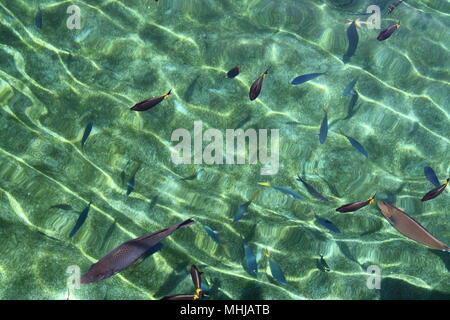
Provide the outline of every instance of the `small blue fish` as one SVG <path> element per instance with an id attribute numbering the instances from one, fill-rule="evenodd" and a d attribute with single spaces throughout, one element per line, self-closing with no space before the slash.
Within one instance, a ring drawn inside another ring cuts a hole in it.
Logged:
<path id="1" fill-rule="evenodd" d="M 357 109 L 354 109 L 354 105 L 355 106 L 357 101 L 359 97 L 359 95 L 356 91 L 352 96 L 352 97 L 348 105 L 347 110 L 347 116 L 341 120 L 345 120 L 349 119 L 356 113 Z"/>
<path id="2" fill-rule="evenodd" d="M 127 192 L 126 194 L 127 196 L 131 194 L 131 193 L 134 189 L 135 181 L 135 176 L 132 176 L 128 182 L 127 185 Z"/>
<path id="3" fill-rule="evenodd" d="M 217 243 L 220 245 L 222 244 L 217 235 L 218 231 L 214 230 L 210 227 L 206 225 L 204 225 L 204 228 L 209 236 Z"/>
<path id="4" fill-rule="evenodd" d="M 286 194 L 291 197 L 294 198 L 301 200 L 305 200 L 305 197 L 304 197 L 300 194 L 293 191 L 285 187 L 277 186 L 273 186 L 272 184 L 268 183 L 258 183 L 259 185 L 267 187 L 271 187 L 274 189 Z"/>
<path id="5" fill-rule="evenodd" d="M 81 212 L 79 217 L 74 227 L 71 231 L 69 235 L 70 238 L 74 236 L 77 231 L 78 231 L 85 221 L 90 208 L 91 203 L 89 203 L 87 207 Z"/>
<path id="6" fill-rule="evenodd" d="M 357 79 L 355 79 L 351 81 L 345 88 L 342 94 L 343 96 L 347 96 L 351 94 L 355 94 L 355 91 L 353 89 L 357 81 Z"/>
<path id="7" fill-rule="evenodd" d="M 317 191 L 309 184 L 303 179 L 302 179 L 300 175 L 298 175 L 296 180 L 302 183 L 310 194 L 314 197 L 320 200 L 324 201 L 328 201 L 329 200 Z"/>
<path id="8" fill-rule="evenodd" d="M 82 147 L 83 147 L 87 139 L 90 134 L 93 127 L 93 122 L 91 121 L 89 121 L 85 129 L 82 139 L 81 143 Z"/>
<path id="9" fill-rule="evenodd" d="M 362 154 L 366 157 L 368 157 L 368 153 L 365 149 L 359 142 L 352 138 L 346 135 L 341 133 L 341 134 L 345 136 L 352 145 L 355 148 Z"/>
<path id="10" fill-rule="evenodd" d="M 283 285 L 287 285 L 287 283 L 283 273 L 280 267 L 274 261 L 270 259 L 269 254 L 267 250 L 266 249 L 264 253 L 269 260 L 269 264 L 272 275 L 275 279 Z"/>
<path id="11" fill-rule="evenodd" d="M 55 208 L 64 210 L 68 211 L 72 211 L 73 209 L 70 205 L 66 204 L 56 204 L 58 205 L 51 206 L 50 209 Z"/>
<path id="12" fill-rule="evenodd" d="M 330 272 L 330 268 L 323 257 L 322 253 L 321 255 L 320 253 L 320 258 L 318 262 L 318 265 L 319 269 L 325 272 Z"/>
<path id="13" fill-rule="evenodd" d="M 326 73 L 310 73 L 312 74 L 307 74 L 299 76 L 295 78 L 291 81 L 291 84 L 296 85 L 301 84 L 305 82 L 309 81 L 318 77 Z"/>
<path id="14" fill-rule="evenodd" d="M 317 218 L 318 222 L 331 231 L 336 233 L 340 233 L 341 232 L 331 221 L 321 218 L 316 215 L 316 220 Z"/>
<path id="15" fill-rule="evenodd" d="M 242 217 L 248 213 L 248 208 L 251 203 L 256 197 L 260 191 L 259 190 L 253 194 L 249 201 L 243 204 L 239 207 L 237 212 L 234 218 L 233 222 L 235 222 L 239 221 Z"/>
<path id="16" fill-rule="evenodd" d="M 39 5 L 35 15 L 35 26 L 40 29 L 42 28 L 42 13 L 40 7 Z"/>
<path id="17" fill-rule="evenodd" d="M 424 173 L 425 175 L 428 179 L 435 187 L 439 187 L 440 185 L 439 179 L 437 177 L 434 171 L 431 167 L 426 166 L 425 168 L 424 166 Z"/>
<path id="18" fill-rule="evenodd" d="M 245 258 L 247 269 L 246 271 L 251 275 L 256 276 L 258 273 L 257 267 L 256 258 L 251 248 L 248 244 L 244 242 L 243 247 L 244 245 L 245 257 Z"/>
<path id="19" fill-rule="evenodd" d="M 356 27 L 356 20 L 354 20 L 350 25 L 347 30 L 348 46 L 348 48 L 346 52 L 343 57 L 343 62 L 345 63 L 349 62 L 351 57 L 355 54 L 359 39 Z"/>
<path id="20" fill-rule="evenodd" d="M 131 194 L 131 193 L 134 189 L 135 183 L 135 177 L 138 170 L 140 169 L 141 163 L 139 162 L 133 169 L 131 174 L 131 178 L 129 180 L 127 184 L 127 192 L 126 194 L 127 196 Z"/>
<path id="21" fill-rule="evenodd" d="M 319 136 L 319 140 L 320 144 L 322 144 L 326 141 L 328 130 L 328 122 L 327 113 L 325 110 L 325 114 L 321 124 Z"/>

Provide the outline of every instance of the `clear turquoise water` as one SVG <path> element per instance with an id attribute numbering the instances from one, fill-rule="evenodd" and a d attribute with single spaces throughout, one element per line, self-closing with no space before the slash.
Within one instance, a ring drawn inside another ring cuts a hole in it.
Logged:
<path id="1" fill-rule="evenodd" d="M 164 248 L 140 264 L 106 280 L 71 291 L 70 299 L 159 299 L 167 295 L 191 292 L 190 265 L 199 266 L 211 288 L 210 299 L 450 299 L 450 254 L 429 249 L 396 233 L 374 205 L 353 213 L 338 213 L 334 209 L 348 202 L 363 200 L 378 190 L 378 198 L 402 208 L 445 244 L 450 244 L 449 192 L 429 202 L 420 202 L 421 196 L 434 187 L 423 176 L 423 166 L 430 165 L 442 181 L 449 176 L 449 55 L 448 42 L 450 3 L 444 0 L 408 1 L 382 20 L 382 29 L 401 20 L 401 27 L 388 41 L 376 42 L 379 30 L 360 29 L 358 50 L 347 65 L 341 62 L 347 47 L 345 19 L 358 17 L 348 13 L 362 13 L 369 4 L 378 4 L 384 10 L 391 1 L 162 0 L 158 1 L 40 1 L 44 24 L 40 30 L 34 24 L 37 2 L 0 0 L 0 299 L 67 299 L 67 266 L 79 265 L 82 272 L 116 246 L 131 239 L 192 217 L 198 223 L 178 231 L 164 241 Z M 242 128 L 280 129 L 280 170 L 275 176 L 260 176 L 261 165 L 174 165 L 170 159 L 171 133 L 178 128 L 192 130 L 194 121 L 201 120 L 205 128 L 230 129 L 247 119 Z M 345 117 L 350 97 L 342 97 L 343 88 L 356 77 L 359 96 L 356 114 L 348 120 L 334 121 Z M 72 239 L 67 236 L 79 216 L 74 212 L 48 208 L 64 202 L 79 211 L 92 202 L 86 222 Z M 144 114 L 128 111 L 137 102 L 164 93 L 173 88 L 171 97 Z M 244 271 L 243 237 L 257 254 L 259 272 L 256 278 Z M 283 287 L 271 277 L 269 265 L 262 252 L 266 247 L 284 272 L 288 285 Z M 251 84 L 270 64 L 272 68 L 258 99 L 250 103 L 247 92 Z M 268 182 L 297 191 L 309 199 L 300 202 L 271 189 L 262 189 L 256 182 Z M 81 8 L 81 31 L 66 28 L 67 8 L 72 3 Z M 368 265 L 380 266 L 382 278 L 380 291 L 366 288 Z M 262 191 L 250 206 L 249 214 L 237 223 L 231 223 L 237 210 L 258 188 Z M 329 202 L 316 201 L 295 178 L 300 172 Z M 328 71 L 326 75 L 297 87 L 288 83 L 297 75 Z M 326 142 L 320 146 L 317 136 L 325 108 L 328 112 L 330 131 Z M 363 157 L 337 132 L 341 130 L 359 141 L 369 151 L 369 159 Z M 139 162 L 134 192 L 128 197 L 121 173 L 128 175 Z M 333 221 L 343 233 L 333 234 L 316 222 L 311 213 Z M 204 223 L 217 230 L 225 248 L 212 241 L 203 228 Z M 95 126 L 82 151 L 80 142 L 85 126 L 91 119 Z M 240 63 L 242 73 L 234 80 L 222 78 L 225 72 Z M 323 254 L 332 271 L 327 273 L 317 269 L 318 254 Z M 118 222 L 110 238 L 101 246 L 114 219 Z M 196 179 L 188 181 L 179 180 L 201 170 Z"/>

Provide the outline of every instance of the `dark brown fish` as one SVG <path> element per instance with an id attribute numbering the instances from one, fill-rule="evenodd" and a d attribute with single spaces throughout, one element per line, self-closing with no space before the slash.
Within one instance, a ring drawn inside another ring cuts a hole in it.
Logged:
<path id="1" fill-rule="evenodd" d="M 196 295 L 200 297 L 202 296 L 203 292 L 203 291 L 201 288 L 201 276 L 203 273 L 202 271 L 201 273 L 195 265 L 192 265 L 191 270 L 191 277 L 196 291 Z"/>
<path id="2" fill-rule="evenodd" d="M 434 189 L 430 191 L 426 194 L 424 196 L 421 200 L 422 201 L 427 201 L 432 199 L 436 197 L 442 193 L 448 185 L 450 180 L 450 178 L 448 178 L 445 183 Z"/>
<path id="3" fill-rule="evenodd" d="M 238 65 L 236 66 L 227 72 L 227 74 L 223 77 L 228 78 L 233 78 L 237 76 L 240 72 L 240 66 Z"/>
<path id="4" fill-rule="evenodd" d="M 251 101 L 255 100 L 259 95 L 261 90 L 264 78 L 266 77 L 271 67 L 270 67 L 256 79 L 252 85 L 249 92 L 249 97 Z"/>
<path id="5" fill-rule="evenodd" d="M 145 111 L 153 107 L 154 107 L 164 100 L 168 98 L 171 92 L 171 89 L 170 91 L 162 96 L 156 98 L 148 99 L 136 104 L 136 105 L 131 108 L 130 109 L 130 110 L 139 111 Z"/>
<path id="6" fill-rule="evenodd" d="M 450 251 L 450 248 L 446 246 L 441 242 L 432 236 L 427 230 L 411 217 L 404 212 L 398 208 L 388 203 L 382 201 L 378 201 L 378 206 L 384 216 L 394 228 L 398 230 L 402 234 L 407 237 L 433 249 L 443 250 L 444 251 Z"/>
<path id="7" fill-rule="evenodd" d="M 200 272 L 196 266 L 192 264 L 191 270 L 191 274 L 192 280 L 194 284 L 195 290 L 195 294 L 193 295 L 182 295 L 184 294 L 170 296 L 162 298 L 162 300 L 197 300 L 201 299 L 204 295 L 203 291 L 201 288 L 201 276 L 204 272 Z"/>
<path id="8" fill-rule="evenodd" d="M 96 282 L 114 275 L 129 267 L 141 258 L 148 250 L 156 245 L 170 235 L 176 230 L 183 227 L 187 227 L 195 222 L 191 218 L 185 221 L 171 226 L 167 228 L 126 242 L 116 248 L 96 263 L 92 265 L 86 273 L 81 276 L 80 283 L 84 284 Z"/>
<path id="9" fill-rule="evenodd" d="M 359 202 L 354 202 L 347 204 L 344 205 L 336 209 L 336 211 L 341 212 L 352 212 L 364 207 L 370 204 L 372 204 L 374 203 L 375 195 L 372 195 L 368 200 Z"/>
<path id="10" fill-rule="evenodd" d="M 382 41 L 388 39 L 400 26 L 400 24 L 398 23 L 394 25 L 387 28 L 380 32 L 380 33 L 377 38 L 377 40 Z"/>

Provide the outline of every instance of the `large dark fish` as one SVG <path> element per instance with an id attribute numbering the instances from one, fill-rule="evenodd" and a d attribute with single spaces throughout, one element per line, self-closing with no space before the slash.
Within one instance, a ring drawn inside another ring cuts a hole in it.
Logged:
<path id="1" fill-rule="evenodd" d="M 130 109 L 130 110 L 139 111 L 145 111 L 157 105 L 165 99 L 167 99 L 171 93 L 171 89 L 170 91 L 162 96 L 155 98 L 148 99 L 136 104 L 136 105 L 131 108 Z"/>
<path id="2" fill-rule="evenodd" d="M 299 76 L 295 78 L 291 81 L 291 84 L 296 85 L 309 81 L 318 77 L 321 75 L 326 74 L 324 73 L 310 73 L 312 74 L 307 74 Z"/>
<path id="3" fill-rule="evenodd" d="M 343 62 L 345 63 L 349 62 L 350 58 L 355 54 L 359 39 L 356 27 L 356 21 L 354 20 L 350 25 L 347 30 L 348 46 L 348 47 L 347 51 L 343 57 Z"/>
<path id="4" fill-rule="evenodd" d="M 302 183 L 310 194 L 314 197 L 320 200 L 327 201 L 329 200 L 318 192 L 310 185 L 298 175 L 296 180 Z"/>
<path id="5" fill-rule="evenodd" d="M 398 0 L 400 1 L 395 2 L 390 5 L 389 6 L 387 10 L 387 13 L 388 15 L 392 13 L 393 10 L 403 2 L 403 0 Z"/>
<path id="6" fill-rule="evenodd" d="M 388 203 L 384 202 L 380 200 L 377 204 L 385 218 L 388 220 L 390 224 L 402 234 L 407 237 L 433 249 L 441 250 L 446 251 L 450 251 L 450 248 L 446 246 L 441 242 L 432 236 L 427 230 L 411 217 L 404 212 L 398 208 Z"/>
<path id="7" fill-rule="evenodd" d="M 240 72 L 240 66 L 238 65 L 236 66 L 227 72 L 227 74 L 223 77 L 228 78 L 233 78 L 237 76 Z"/>
<path id="8" fill-rule="evenodd" d="M 39 5 L 35 15 L 35 26 L 40 29 L 42 28 L 42 13 L 40 7 Z"/>
<path id="9" fill-rule="evenodd" d="M 424 173 L 425 175 L 428 179 L 435 187 L 439 187 L 440 185 L 439 179 L 437 177 L 434 171 L 431 167 L 426 166 L 425 168 L 424 166 Z"/>
<path id="10" fill-rule="evenodd" d="M 69 235 L 69 237 L 73 237 L 77 231 L 78 231 L 85 221 L 90 208 L 91 203 L 89 203 L 87 207 L 83 209 L 83 210 L 80 214 L 78 219 L 77 220 L 75 225 L 71 231 Z"/>
<path id="11" fill-rule="evenodd" d="M 356 211 L 370 204 L 372 204 L 374 203 L 375 195 L 373 195 L 367 200 L 366 201 L 354 202 L 346 204 L 336 209 L 336 211 L 341 212 L 351 212 Z"/>
<path id="12" fill-rule="evenodd" d="M 387 28 L 380 32 L 380 33 L 377 38 L 377 40 L 382 41 L 388 39 L 400 26 L 400 24 L 398 23 L 394 25 Z"/>
<path id="13" fill-rule="evenodd" d="M 165 297 L 161 300 L 200 300 L 204 295 L 204 290 L 203 290 L 201 285 L 202 281 L 201 280 L 201 276 L 204 272 L 200 272 L 196 266 L 192 264 L 191 271 L 191 277 L 194 284 L 195 290 L 195 294 L 193 295 L 177 295 Z"/>
<path id="14" fill-rule="evenodd" d="M 255 100 L 259 95 L 260 94 L 264 78 L 266 77 L 271 67 L 269 67 L 266 71 L 259 76 L 253 83 L 250 89 L 249 93 L 249 97 L 251 101 Z"/>
<path id="15" fill-rule="evenodd" d="M 345 136 L 352 145 L 355 148 L 362 154 L 366 157 L 368 157 L 368 153 L 362 145 L 356 140 L 342 133 L 341 134 L 341 135 Z"/>
<path id="16" fill-rule="evenodd" d="M 357 77 L 356 79 L 352 80 L 345 88 L 342 94 L 343 96 L 347 96 L 351 94 L 355 94 L 354 87 L 357 81 Z"/>
<path id="17" fill-rule="evenodd" d="M 328 130 L 328 120 L 327 113 L 325 110 L 325 114 L 321 124 L 319 135 L 319 140 L 320 144 L 322 144 L 326 141 Z"/>
<path id="18" fill-rule="evenodd" d="M 87 139 L 90 134 L 93 127 L 93 121 L 89 121 L 87 125 L 83 134 L 83 136 L 81 142 L 82 147 L 83 147 Z"/>
<path id="19" fill-rule="evenodd" d="M 150 249 L 169 236 L 176 230 L 180 228 L 189 226 L 195 222 L 191 219 L 187 220 L 151 234 L 148 234 L 124 243 L 113 250 L 90 267 L 86 273 L 81 276 L 80 283 L 84 284 L 96 282 L 114 275 L 129 267 L 145 254 Z"/>
<path id="20" fill-rule="evenodd" d="M 449 183 L 450 179 L 449 177 L 443 184 L 439 186 L 425 194 L 421 200 L 422 201 L 427 201 L 437 197 L 439 195 L 445 190 Z"/>

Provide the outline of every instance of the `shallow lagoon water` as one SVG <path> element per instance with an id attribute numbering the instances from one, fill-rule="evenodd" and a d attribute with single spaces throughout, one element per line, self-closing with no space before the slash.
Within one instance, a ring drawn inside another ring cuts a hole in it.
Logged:
<path id="1" fill-rule="evenodd" d="M 67 299 L 67 267 L 77 265 L 83 271 L 121 243 L 192 217 L 197 223 L 174 233 L 153 256 L 113 277 L 70 291 L 70 299 L 159 299 L 170 294 L 191 293 L 190 265 L 195 264 L 205 273 L 212 299 L 450 299 L 450 254 L 429 249 L 398 234 L 373 205 L 352 213 L 338 213 L 334 209 L 348 202 L 365 200 L 377 190 L 377 197 L 404 209 L 440 240 L 450 245 L 449 192 L 431 201 L 421 203 L 420 198 L 433 187 L 423 174 L 423 166 L 432 166 L 441 181 L 449 176 L 449 61 L 448 37 L 450 5 L 444 0 L 408 1 L 382 20 L 382 29 L 401 21 L 401 28 L 385 42 L 375 40 L 380 30 L 358 29 L 359 43 L 355 54 L 346 65 L 341 60 L 347 49 L 346 19 L 354 19 L 371 4 L 378 4 L 384 12 L 390 1 L 235 1 L 227 0 L 93 1 L 41 1 L 42 29 L 34 25 L 38 1 L 0 1 L 0 12 L 0 268 L 0 299 Z M 194 121 L 202 121 L 204 128 L 280 129 L 280 169 L 275 176 L 261 176 L 261 165 L 175 165 L 170 157 L 172 131 L 183 127 L 192 132 Z M 149 111 L 139 113 L 128 110 L 136 103 L 172 90 L 171 97 Z M 355 115 L 344 121 L 351 97 L 341 96 L 344 89 L 355 77 L 358 96 Z M 247 242 L 257 257 L 258 275 L 253 277 L 245 271 L 243 240 Z M 247 93 L 252 83 L 268 66 L 272 66 L 257 100 L 250 102 Z M 288 285 L 282 287 L 271 275 L 269 264 L 262 251 L 266 248 L 284 273 Z M 81 10 L 81 30 L 67 29 L 68 7 L 75 3 Z M 366 288 L 369 265 L 381 267 L 381 290 Z M 305 196 L 307 200 L 293 199 L 274 189 L 257 186 L 258 181 L 286 187 Z M 68 237 L 81 211 L 92 201 L 87 220 L 73 238 Z M 295 178 L 299 174 L 330 201 L 314 199 Z M 249 207 L 249 213 L 236 223 L 232 222 L 237 210 L 260 188 L 260 192 Z M 321 77 L 295 87 L 289 83 L 298 75 L 326 71 Z M 327 141 L 320 145 L 318 135 L 324 111 L 328 110 L 329 128 Z M 369 153 L 368 159 L 358 152 L 339 131 L 359 141 Z M 313 214 L 333 222 L 342 232 L 334 234 L 316 221 Z M 218 231 L 223 247 L 212 240 L 204 230 L 205 224 Z M 133 193 L 127 196 L 127 180 L 138 164 Z M 225 73 L 239 63 L 242 72 L 234 79 L 224 79 Z M 92 131 L 82 150 L 81 140 L 88 121 L 94 122 Z M 322 253 L 331 270 L 323 273 L 316 264 Z M 76 211 L 49 208 L 62 203 L 70 204 Z M 194 180 L 181 180 L 199 172 Z"/>

